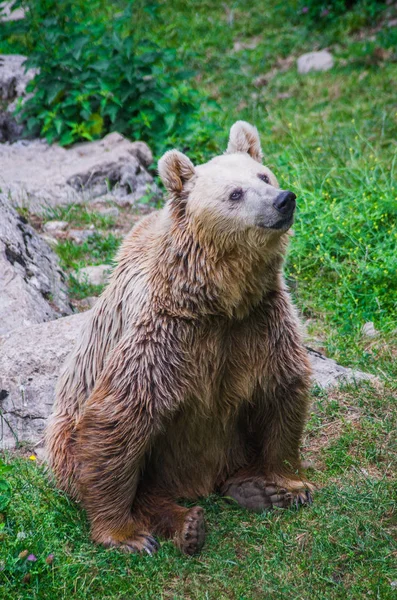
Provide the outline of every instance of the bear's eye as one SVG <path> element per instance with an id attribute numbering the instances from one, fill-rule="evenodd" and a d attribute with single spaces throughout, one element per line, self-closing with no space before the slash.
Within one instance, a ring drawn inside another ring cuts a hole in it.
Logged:
<path id="1" fill-rule="evenodd" d="M 243 196 L 243 191 L 241 188 L 237 188 L 230 194 L 229 199 L 235 202 L 236 201 L 240 200 Z"/>
<path id="2" fill-rule="evenodd" d="M 260 179 L 265 182 L 265 183 L 270 184 L 270 179 L 267 174 L 261 173 L 259 174 L 258 175 L 259 179 Z"/>

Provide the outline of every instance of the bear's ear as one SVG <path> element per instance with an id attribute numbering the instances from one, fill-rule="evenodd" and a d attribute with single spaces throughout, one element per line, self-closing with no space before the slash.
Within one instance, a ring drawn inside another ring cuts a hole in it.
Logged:
<path id="1" fill-rule="evenodd" d="M 244 121 L 238 121 L 231 127 L 229 141 L 226 153 L 235 153 L 239 152 L 243 153 L 247 153 L 255 160 L 261 163 L 262 161 L 262 153 L 258 131 L 255 127 Z"/>
<path id="2" fill-rule="evenodd" d="M 190 159 L 182 153 L 176 150 L 170 150 L 165 153 L 159 161 L 158 166 L 158 172 L 166 188 L 169 192 L 177 194 L 181 192 L 184 184 L 194 175 L 195 171 L 194 166 Z"/>

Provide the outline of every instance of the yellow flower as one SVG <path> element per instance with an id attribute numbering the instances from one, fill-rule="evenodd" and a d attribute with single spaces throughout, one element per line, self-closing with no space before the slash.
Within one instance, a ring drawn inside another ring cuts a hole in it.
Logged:
<path id="1" fill-rule="evenodd" d="M 35 455 L 31 455 L 30 457 L 29 455 L 29 459 L 33 461 L 37 460 L 36 459 L 36 456 Z"/>

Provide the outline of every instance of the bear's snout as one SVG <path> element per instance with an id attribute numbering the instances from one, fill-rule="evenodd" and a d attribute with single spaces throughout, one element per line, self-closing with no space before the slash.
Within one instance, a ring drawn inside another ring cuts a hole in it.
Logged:
<path id="1" fill-rule="evenodd" d="M 273 202 L 273 206 L 281 213 L 285 215 L 292 213 L 296 206 L 296 196 L 293 192 L 289 191 L 283 191 L 277 196 Z"/>

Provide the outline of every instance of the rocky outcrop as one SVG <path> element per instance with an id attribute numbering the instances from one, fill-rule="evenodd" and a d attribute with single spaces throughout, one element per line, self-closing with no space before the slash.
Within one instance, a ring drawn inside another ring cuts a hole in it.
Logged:
<path id="1" fill-rule="evenodd" d="M 43 140 L 19 141 L 10 145 L 0 145 L 0 188 L 11 197 L 13 202 L 27 207 L 30 212 L 39 213 L 50 206 L 85 201 L 112 201 L 122 206 L 136 204 L 146 193 L 157 195 L 159 191 L 147 169 L 154 159 L 148 146 L 142 142 L 132 142 L 117 133 L 111 133 L 101 140 L 74 145 L 68 149 L 55 145 L 50 146 Z"/>
<path id="2" fill-rule="evenodd" d="M 0 55 L 0 100 L 7 102 L 12 102 L 17 98 L 25 96 L 27 85 L 35 75 L 37 71 L 33 69 L 30 69 L 26 71 L 23 65 L 26 60 L 26 57 L 22 55 Z"/>
<path id="3" fill-rule="evenodd" d="M 57 257 L 51 249 L 27 222 L 10 205 L 8 200 L 0 193 L 0 336 L 16 328 L 46 321 L 72 313 L 68 298 L 65 277 L 59 266 Z"/>
<path id="4" fill-rule="evenodd" d="M 40 443 L 46 420 L 50 413 L 54 399 L 54 389 L 61 366 L 74 344 L 89 313 L 85 312 L 58 320 L 18 330 L 0 339 L 0 431 L 1 437 L 0 448 L 11 448 L 21 442 Z M 315 351 L 308 349 L 314 373 L 312 382 L 324 388 L 347 382 L 356 382 L 373 377 L 364 373 L 342 367 Z"/>

